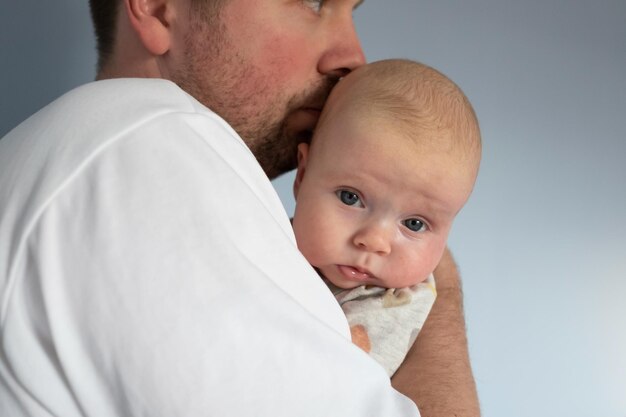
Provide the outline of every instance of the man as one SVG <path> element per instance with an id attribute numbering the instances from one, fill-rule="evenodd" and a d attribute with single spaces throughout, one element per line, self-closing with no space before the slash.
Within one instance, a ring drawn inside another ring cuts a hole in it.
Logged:
<path id="1" fill-rule="evenodd" d="M 357 0 L 302 1 L 102 0 L 91 3 L 100 46 L 99 82 L 76 89 L 18 127 L 0 143 L 0 279 L 2 342 L 0 361 L 0 415 L 112 415 L 417 415 L 411 403 L 390 388 L 383 372 L 351 344 L 342 312 L 296 249 L 290 227 L 271 186 L 249 152 L 248 147 L 270 178 L 294 166 L 297 142 L 307 139 L 328 93 L 339 78 L 365 61 L 350 17 Z M 477 408 L 464 340 L 458 279 L 448 254 L 437 273 L 440 299 L 433 310 L 432 320 L 394 383 L 417 401 L 425 415 L 476 415 Z"/>

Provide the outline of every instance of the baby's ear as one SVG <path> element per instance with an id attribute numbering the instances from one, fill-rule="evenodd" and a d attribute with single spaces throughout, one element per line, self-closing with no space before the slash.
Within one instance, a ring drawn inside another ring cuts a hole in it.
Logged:
<path id="1" fill-rule="evenodd" d="M 308 157 L 309 145 L 306 143 L 300 143 L 298 146 L 297 162 L 298 161 L 296 177 L 295 178 L 293 187 L 294 197 L 297 199 L 298 192 L 305 173 Z"/>

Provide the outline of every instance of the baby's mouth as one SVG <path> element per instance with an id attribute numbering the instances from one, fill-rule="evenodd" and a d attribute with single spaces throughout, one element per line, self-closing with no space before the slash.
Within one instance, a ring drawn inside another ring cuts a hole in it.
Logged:
<path id="1" fill-rule="evenodd" d="M 372 278 L 373 276 L 369 271 L 356 267 L 344 265 L 338 265 L 339 270 L 348 280 L 357 281 L 366 281 Z"/>

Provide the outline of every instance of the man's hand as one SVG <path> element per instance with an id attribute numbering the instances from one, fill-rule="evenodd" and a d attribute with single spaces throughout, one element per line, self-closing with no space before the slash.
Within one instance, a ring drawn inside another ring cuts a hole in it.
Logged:
<path id="1" fill-rule="evenodd" d="M 447 249 L 434 273 L 437 289 L 437 299 L 424 326 L 402 365 L 392 378 L 392 384 L 398 390 L 414 400 L 417 404 L 423 417 L 476 417 L 480 415 L 477 392 L 469 360 L 463 311 L 462 294 L 458 270 L 450 253 Z"/>

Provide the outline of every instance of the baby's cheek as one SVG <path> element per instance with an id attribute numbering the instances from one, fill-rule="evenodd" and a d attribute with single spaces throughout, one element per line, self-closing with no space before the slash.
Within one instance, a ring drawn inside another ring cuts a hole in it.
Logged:
<path id="1" fill-rule="evenodd" d="M 394 268 L 396 285 L 393 287 L 400 288 L 415 285 L 423 281 L 427 278 L 434 268 L 432 261 L 427 255 L 421 256 L 415 253 L 411 253 L 404 256 L 396 262 L 396 264 Z"/>
<path id="2" fill-rule="evenodd" d="M 314 266 L 319 267 L 325 264 L 327 260 L 329 248 L 332 244 L 327 239 L 323 230 L 317 229 L 312 230 L 310 229 L 307 233 L 298 240 L 298 247 L 309 263 L 310 263 Z"/>
<path id="3" fill-rule="evenodd" d="M 309 233 L 305 235 L 301 235 L 297 241 L 298 248 L 307 260 L 311 264 L 315 265 L 315 258 L 317 257 L 315 251 L 315 245 L 311 241 L 312 237 Z"/>

